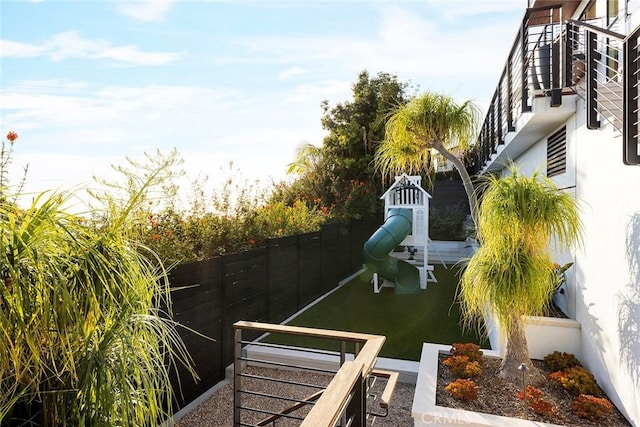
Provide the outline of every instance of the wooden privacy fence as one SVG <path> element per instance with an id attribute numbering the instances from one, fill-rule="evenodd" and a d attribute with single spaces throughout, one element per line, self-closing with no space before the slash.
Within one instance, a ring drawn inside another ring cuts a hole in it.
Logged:
<path id="1" fill-rule="evenodd" d="M 332 224 L 324 226 L 321 231 L 280 238 L 269 239 L 266 247 L 240 253 L 229 254 L 206 260 L 179 265 L 170 272 L 174 318 L 178 322 L 198 333 L 180 327 L 181 335 L 192 357 L 200 380 L 196 383 L 184 369 L 178 369 L 173 382 L 175 391 L 180 381 L 182 395 L 178 397 L 178 405 L 183 407 L 225 377 L 225 368 L 233 362 L 234 354 L 233 324 L 240 320 L 271 323 L 281 322 L 319 297 L 335 288 L 340 280 L 357 271 L 362 265 L 362 245 L 382 223 L 382 217 L 369 217 L 346 224 Z M 255 339 L 259 335 L 255 334 L 244 339 Z"/>

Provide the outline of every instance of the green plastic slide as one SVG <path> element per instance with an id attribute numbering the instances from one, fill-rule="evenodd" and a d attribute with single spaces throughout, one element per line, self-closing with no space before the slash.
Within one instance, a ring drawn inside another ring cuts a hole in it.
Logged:
<path id="1" fill-rule="evenodd" d="M 395 294 L 409 294 L 418 292 L 420 288 L 420 278 L 418 269 L 412 264 L 389 255 L 406 237 L 410 233 L 412 226 L 412 209 L 393 208 L 389 210 L 386 221 L 368 240 L 364 245 L 363 251 L 364 263 L 367 269 L 372 273 L 377 273 L 379 277 L 395 282 Z"/>

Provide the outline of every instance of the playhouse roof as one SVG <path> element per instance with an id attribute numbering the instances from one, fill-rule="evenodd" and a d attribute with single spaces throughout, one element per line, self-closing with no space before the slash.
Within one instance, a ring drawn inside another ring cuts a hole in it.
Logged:
<path id="1" fill-rule="evenodd" d="M 401 174 L 403 175 L 396 176 L 394 182 L 385 192 L 379 199 L 385 199 L 391 191 L 407 183 L 413 184 L 415 187 L 429 198 L 433 197 L 420 185 L 421 177 L 419 176 L 410 176 L 405 173 Z"/>

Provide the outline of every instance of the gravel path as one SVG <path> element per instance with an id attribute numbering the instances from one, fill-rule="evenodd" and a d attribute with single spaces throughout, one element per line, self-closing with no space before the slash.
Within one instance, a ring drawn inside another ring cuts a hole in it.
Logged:
<path id="1" fill-rule="evenodd" d="M 233 386 L 232 381 L 227 381 L 220 389 L 213 393 L 209 399 L 200 405 L 194 410 L 175 423 L 176 427 L 229 427 L 233 425 Z M 386 427 L 397 427 L 412 426 L 411 409 L 415 387 L 411 384 L 398 383 L 394 393 L 388 417 L 373 417 L 369 419 L 368 425 Z M 243 388 L 258 392 L 267 393 L 274 395 L 303 399 L 317 391 L 312 387 L 291 385 L 267 381 L 255 381 L 244 378 L 243 383 Z M 256 374 L 325 387 L 329 382 L 331 378 L 324 375 L 311 374 L 306 372 L 250 367 L 246 367 L 243 373 Z M 276 401 L 259 396 L 243 395 L 242 406 L 278 411 L 290 404 L 286 402 Z M 256 414 L 248 411 L 243 411 L 243 422 L 256 423 L 263 419 L 265 415 Z M 300 423 L 296 420 L 279 420 L 277 426 L 294 426 Z M 381 382 L 373 389 L 378 392 L 385 385 Z M 293 413 L 302 416 L 305 410 L 299 410 Z"/>

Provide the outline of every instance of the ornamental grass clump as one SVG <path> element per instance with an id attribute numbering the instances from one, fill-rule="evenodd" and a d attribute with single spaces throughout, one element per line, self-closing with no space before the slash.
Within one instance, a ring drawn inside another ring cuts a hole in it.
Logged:
<path id="1" fill-rule="evenodd" d="M 17 198 L 5 178 L 0 193 L 0 418 L 10 425 L 71 426 L 156 426 L 170 416 L 173 400 L 173 392 L 170 385 L 170 371 L 177 362 L 189 367 L 189 357 L 171 319 L 171 302 L 166 272 L 155 257 L 128 237 L 127 218 L 136 206 L 144 201 L 145 190 L 162 176 L 163 166 L 159 168 L 127 202 L 121 205 L 111 204 L 104 212 L 93 212 L 102 218 L 100 223 L 67 212 L 65 208 L 73 194 L 55 192 L 39 194 L 25 209 L 18 207 Z"/>

